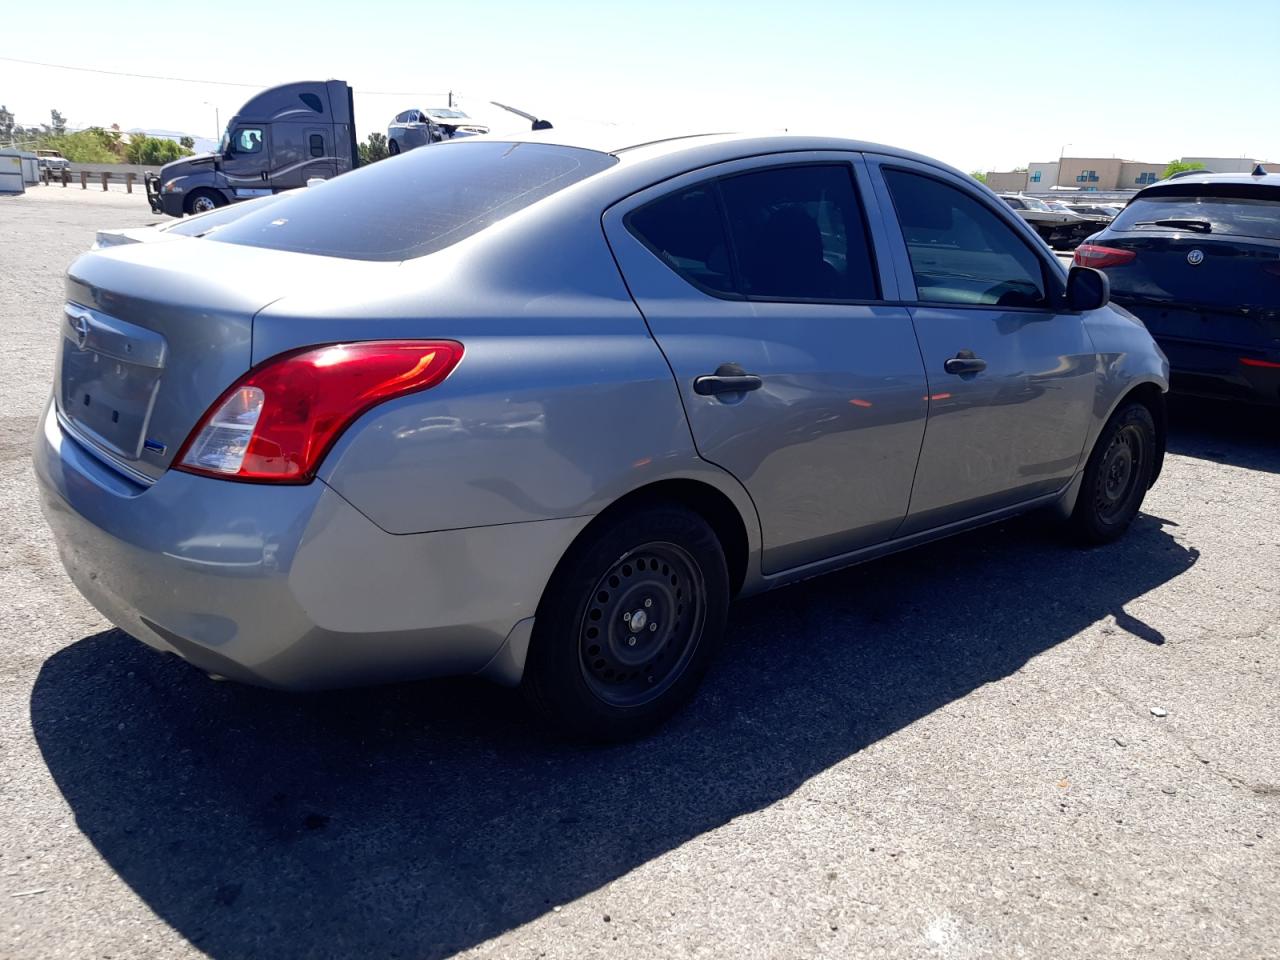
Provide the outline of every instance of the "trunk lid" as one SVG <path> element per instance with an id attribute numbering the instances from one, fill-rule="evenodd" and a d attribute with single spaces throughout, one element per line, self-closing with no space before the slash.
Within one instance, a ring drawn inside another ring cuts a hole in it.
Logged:
<path id="1" fill-rule="evenodd" d="M 1114 301 L 1138 311 L 1154 335 L 1258 347 L 1280 344 L 1280 243 L 1230 235 L 1136 232 L 1105 234 L 1093 241 L 1102 246 L 1129 251 L 1136 255 L 1130 263 L 1106 268 Z"/>
<path id="2" fill-rule="evenodd" d="M 68 271 L 54 388 L 56 408 L 63 425 L 83 444 L 143 484 L 158 478 L 167 468 L 192 429 L 216 399 L 253 365 L 252 330 L 255 313 L 287 292 L 333 283 L 348 265 L 342 261 L 186 238 L 169 243 L 124 245 L 89 253 L 77 260 Z"/>

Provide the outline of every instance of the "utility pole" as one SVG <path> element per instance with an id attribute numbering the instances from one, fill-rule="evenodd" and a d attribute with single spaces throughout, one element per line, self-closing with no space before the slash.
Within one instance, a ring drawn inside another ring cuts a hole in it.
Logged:
<path id="1" fill-rule="evenodd" d="M 1069 143 L 1065 143 L 1060 149 L 1059 161 L 1055 177 L 1055 186 L 1062 186 L 1062 164 L 1064 157 L 1066 146 L 1073 146 Z"/>
<path id="2" fill-rule="evenodd" d="M 451 110 L 453 106 L 453 93 L 451 89 L 448 93 L 448 106 Z"/>

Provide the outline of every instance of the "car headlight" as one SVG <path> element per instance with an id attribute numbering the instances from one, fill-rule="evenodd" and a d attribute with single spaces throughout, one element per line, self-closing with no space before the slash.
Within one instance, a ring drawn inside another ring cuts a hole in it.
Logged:
<path id="1" fill-rule="evenodd" d="M 175 178 L 163 183 L 162 192 L 169 193 L 175 193 L 182 192 L 182 188 L 178 185 L 180 178 Z"/>

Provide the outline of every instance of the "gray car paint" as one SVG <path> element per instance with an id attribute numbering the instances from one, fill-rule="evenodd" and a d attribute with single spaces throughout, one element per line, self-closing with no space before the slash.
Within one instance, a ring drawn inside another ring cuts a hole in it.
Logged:
<path id="1" fill-rule="evenodd" d="M 932 423 L 924 419 L 928 358 L 903 356 L 916 305 L 904 291 L 911 270 L 892 245 L 896 222 L 863 154 L 919 163 L 962 182 L 964 175 L 916 155 L 840 139 L 719 136 L 619 149 L 620 163 L 437 254 L 400 264 L 355 262 L 215 243 L 134 244 L 88 254 L 72 267 L 68 296 L 109 316 L 161 330 L 173 354 L 198 386 L 182 386 L 177 364 L 163 382 L 149 435 L 164 427 L 168 456 L 222 390 L 252 364 L 289 348 L 316 343 L 406 336 L 459 338 L 467 347 L 463 361 L 443 385 L 375 408 L 350 426 L 309 486 L 242 484 L 170 471 L 163 457 L 126 465 L 50 410 L 38 437 L 35 460 L 45 508 L 71 578 L 105 615 L 145 641 L 218 673 L 272 685 L 310 687 L 409 676 L 480 672 L 507 683 L 518 681 L 538 600 L 557 562 L 594 515 L 646 489 L 700 489 L 730 505 L 746 535 L 744 595 L 1048 503 L 1069 509 L 1084 456 L 1113 407 L 1137 384 L 1167 387 L 1167 365 L 1139 324 L 1114 308 L 1047 318 L 1036 327 L 1071 326 L 1061 357 L 1079 357 L 1080 336 L 1093 338 L 1088 378 L 1091 392 L 1074 467 L 1032 445 L 1031 483 L 1019 493 L 946 505 L 921 529 L 906 528 L 914 507 L 904 501 Z M 752 304 L 747 328 L 654 271 L 656 257 L 618 233 L 618 217 L 648 192 L 729 164 L 744 166 L 813 151 L 854 164 L 863 190 L 887 301 L 870 306 Z M 726 359 L 763 362 L 774 357 L 767 389 L 734 406 L 691 396 L 687 381 Z M 1042 393 L 1020 386 L 1003 396 L 1042 430 L 1055 416 L 1035 400 L 1061 391 L 1050 366 L 1038 362 Z M 782 319 L 808 324 L 810 338 L 787 346 L 770 327 Z M 856 346 L 878 358 L 873 369 L 839 365 L 840 352 Z M 976 185 L 967 187 L 999 213 L 1004 206 Z M 521 138 L 566 143 L 560 130 Z M 877 339 L 862 346 L 855 332 L 867 324 Z M 877 420 L 861 431 L 857 417 L 870 408 Z M 841 476 L 863 496 L 840 497 Z M 1030 324 L 1018 319 L 1006 335 L 1016 337 Z M 761 531 L 776 531 L 777 553 Z M 999 329 L 999 316 L 976 321 Z M 846 402 L 870 396 L 871 408 Z"/>
<path id="2" fill-rule="evenodd" d="M 1000 308 L 919 302 L 906 246 L 893 216 L 892 200 L 880 172 L 883 165 L 928 175 L 976 198 L 982 197 L 970 178 L 950 174 L 934 165 L 891 156 L 869 155 L 868 164 L 880 203 L 887 203 L 887 252 L 895 261 L 899 300 L 908 302 L 928 380 L 930 422 L 916 467 L 910 514 L 901 532 L 913 533 L 1061 490 L 1081 466 L 1085 438 L 1091 419 L 1096 377 L 1094 351 L 1080 316 L 1069 312 L 1060 301 L 1066 281 L 1060 264 L 1004 204 L 984 204 L 1025 241 L 1029 251 L 1038 258 L 1050 282 L 1052 303 L 1044 308 Z M 965 349 L 988 363 L 980 376 L 956 376 L 943 370 L 944 363 Z"/>
<path id="3" fill-rule="evenodd" d="M 713 178 L 771 165 L 783 166 L 816 161 L 853 164 L 857 154 L 804 151 L 714 165 L 662 183 L 611 207 L 604 217 L 605 231 L 628 285 L 675 375 L 700 455 L 732 473 L 748 489 L 760 514 L 764 537 L 763 571 L 771 573 L 889 539 L 904 520 L 928 407 L 924 371 L 906 307 L 883 304 L 752 303 L 718 298 L 690 286 L 651 253 L 623 224 L 627 213 L 667 193 Z M 765 380 L 762 388 L 744 396 L 706 397 L 693 392 L 693 380 L 731 361 Z"/>

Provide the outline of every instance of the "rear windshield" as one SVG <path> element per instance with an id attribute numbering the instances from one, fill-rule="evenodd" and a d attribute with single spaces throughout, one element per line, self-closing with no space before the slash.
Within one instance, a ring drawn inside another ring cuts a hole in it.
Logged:
<path id="1" fill-rule="evenodd" d="M 425 256 L 458 242 L 528 206 L 613 165 L 617 158 L 600 152 L 547 144 L 468 141 L 428 146 L 352 171 L 324 184 L 298 190 L 217 230 L 209 240 L 358 260 L 395 261 Z"/>
<path id="2" fill-rule="evenodd" d="M 1132 231 L 1181 229 L 1190 232 L 1280 240 L 1280 194 L 1273 199 L 1251 196 L 1158 195 L 1136 197 L 1116 218 L 1111 225 L 1111 230 Z"/>

